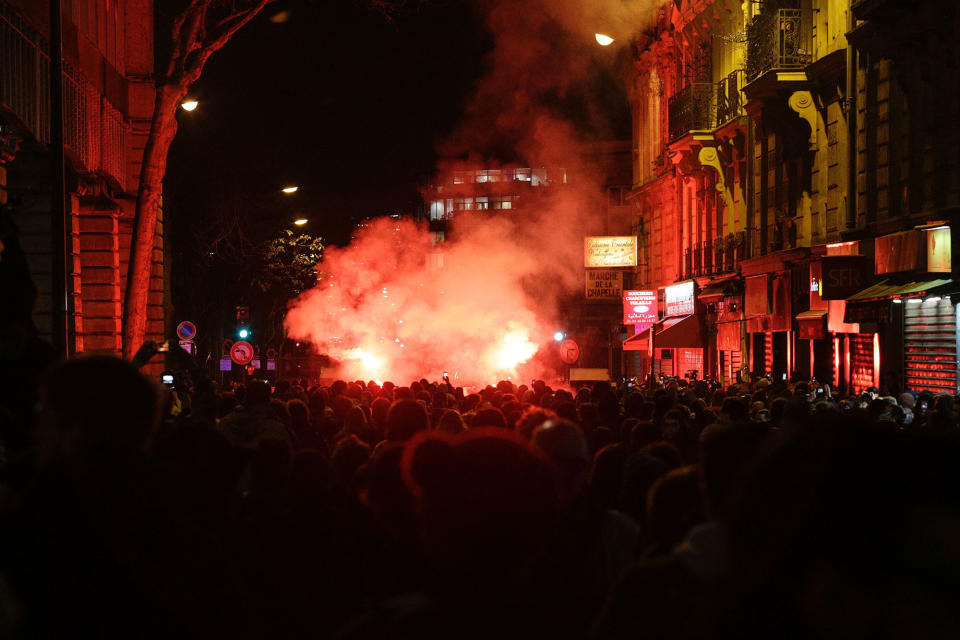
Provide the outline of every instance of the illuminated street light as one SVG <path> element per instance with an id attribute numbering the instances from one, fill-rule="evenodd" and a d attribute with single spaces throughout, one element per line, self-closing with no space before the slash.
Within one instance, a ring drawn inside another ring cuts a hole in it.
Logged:
<path id="1" fill-rule="evenodd" d="M 283 187 L 281 191 L 286 194 L 292 194 L 298 191 L 298 186 L 294 185 L 289 185 L 291 186 Z"/>
<path id="2" fill-rule="evenodd" d="M 598 44 L 605 47 L 608 46 L 614 42 L 614 38 L 606 34 L 597 32 L 595 35 L 595 38 Z"/>
<path id="3" fill-rule="evenodd" d="M 557 331 L 554 335 L 554 340 L 557 342 L 561 342 L 563 341 L 565 337 L 565 333 L 561 331 Z"/>
<path id="4" fill-rule="evenodd" d="M 304 218 L 300 218 L 295 220 L 294 219 L 294 224 L 298 226 L 302 226 L 308 223 L 308 219 Z"/>
<path id="5" fill-rule="evenodd" d="M 191 112 L 195 110 L 198 105 L 198 101 L 193 99 L 187 99 L 182 102 L 180 106 L 186 111 Z"/>

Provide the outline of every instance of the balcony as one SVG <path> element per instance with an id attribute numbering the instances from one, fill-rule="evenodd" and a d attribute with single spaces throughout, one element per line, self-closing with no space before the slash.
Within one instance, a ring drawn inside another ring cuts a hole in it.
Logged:
<path id="1" fill-rule="evenodd" d="M 0 82 L 0 110 L 10 115 L 20 129 L 41 143 L 49 144 L 51 140 L 50 113 L 50 72 L 48 46 L 41 36 L 13 10 L 0 4 Z M 126 168 L 126 138 L 129 128 L 121 112 L 111 105 L 88 79 L 65 60 L 62 81 L 63 91 L 64 142 L 69 156 L 78 170 L 108 175 L 115 183 L 124 188 Z"/>
<path id="2" fill-rule="evenodd" d="M 729 74 L 716 84 L 715 117 L 715 124 L 719 127 L 739 117 L 744 115 L 743 102 L 741 92 L 743 85 L 743 70 L 738 70 Z"/>
<path id="3" fill-rule="evenodd" d="M 670 98 L 668 106 L 669 128 L 669 134 L 671 142 L 681 138 L 694 131 L 704 131 L 712 129 L 715 123 L 714 102 L 714 93 L 716 89 L 712 83 L 694 83 L 686 86 Z"/>
<path id="4" fill-rule="evenodd" d="M 747 58 L 746 81 L 751 82 L 770 71 L 800 71 L 813 61 L 812 32 L 810 12 L 798 9 L 780 9 L 775 11 L 764 12 L 754 17 L 747 29 Z"/>

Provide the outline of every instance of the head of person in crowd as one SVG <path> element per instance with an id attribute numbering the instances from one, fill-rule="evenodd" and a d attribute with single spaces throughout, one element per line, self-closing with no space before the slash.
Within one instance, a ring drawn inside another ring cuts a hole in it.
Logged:
<path id="1" fill-rule="evenodd" d="M 536 406 L 529 406 L 521 415 L 515 424 L 515 430 L 523 437 L 529 440 L 534 430 L 546 421 L 559 417 L 553 411 Z"/>
<path id="2" fill-rule="evenodd" d="M 556 486 L 550 463 L 542 453 L 513 432 L 498 428 L 477 428 L 455 437 L 435 431 L 420 434 L 407 445 L 403 458 L 403 477 L 417 504 L 419 528 L 425 551 L 441 588 L 458 588 L 460 599 L 473 592 L 487 592 L 502 598 L 509 589 L 522 588 L 555 525 L 558 513 Z"/>
<path id="3" fill-rule="evenodd" d="M 471 422 L 471 428 L 486 427 L 495 427 L 507 429 L 507 421 L 503 411 L 495 407 L 487 407 L 477 411 Z"/>
<path id="4" fill-rule="evenodd" d="M 614 443 L 605 446 L 596 452 L 593 458 L 588 480 L 588 486 L 592 495 L 597 502 L 606 508 L 611 509 L 616 508 L 623 477 L 623 470 L 625 462 L 630 453 L 628 446 L 620 443 Z"/>
<path id="5" fill-rule="evenodd" d="M 243 401 L 244 406 L 248 408 L 269 406 L 271 399 L 271 389 L 270 385 L 266 380 L 249 380 L 245 387 L 245 397 Z"/>
<path id="6" fill-rule="evenodd" d="M 38 398 L 38 412 L 34 435 L 37 463 L 42 465 L 61 459 L 77 457 L 81 458 L 101 455 L 127 457 L 135 455 L 147 446 L 158 424 L 159 397 L 157 388 L 130 363 L 117 358 L 105 356 L 85 356 L 57 363 L 42 376 Z"/>
<path id="7" fill-rule="evenodd" d="M 417 432 L 429 429 L 430 425 L 427 410 L 424 405 L 412 399 L 402 399 L 394 402 L 387 415 L 385 439 L 392 442 L 409 440 Z"/>
<path id="8" fill-rule="evenodd" d="M 659 458 L 644 452 L 631 453 L 624 463 L 621 488 L 617 502 L 618 510 L 629 516 L 638 524 L 645 528 L 647 497 L 650 488 L 659 477 L 669 471 L 670 467 Z"/>
<path id="9" fill-rule="evenodd" d="M 655 481 L 648 492 L 646 519 L 648 526 L 648 546 L 661 552 L 668 552 L 681 542 L 690 529 L 704 520 L 699 478 L 696 466 L 684 466 L 667 472 Z"/>
<path id="10" fill-rule="evenodd" d="M 459 412 L 453 409 L 444 409 L 436 428 L 440 431 L 453 435 L 466 431 L 466 426 Z"/>
<path id="11" fill-rule="evenodd" d="M 352 433 L 337 442 L 330 457 L 330 464 L 334 483 L 342 490 L 352 491 L 355 487 L 355 482 L 358 471 L 369 459 L 371 451 L 371 447 Z"/>
<path id="12" fill-rule="evenodd" d="M 559 419 L 549 420 L 534 429 L 531 438 L 532 444 L 543 452 L 554 463 L 558 476 L 561 499 L 566 504 L 573 502 L 584 490 L 589 471 L 591 461 L 585 436 L 579 426 L 569 420 Z"/>

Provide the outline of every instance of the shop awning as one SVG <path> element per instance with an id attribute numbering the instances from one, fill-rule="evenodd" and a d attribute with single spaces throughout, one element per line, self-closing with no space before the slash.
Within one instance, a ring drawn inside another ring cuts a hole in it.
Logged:
<path id="1" fill-rule="evenodd" d="M 937 279 L 925 281 L 916 281 L 905 283 L 896 283 L 889 280 L 885 280 L 861 291 L 846 299 L 850 302 L 863 302 L 898 297 L 918 296 L 951 283 L 951 279 Z"/>
<path id="2" fill-rule="evenodd" d="M 694 314 L 678 318 L 669 318 L 664 320 L 662 330 L 658 331 L 655 338 L 655 348 L 703 348 L 704 344 L 699 317 Z"/>
<path id="3" fill-rule="evenodd" d="M 622 349 L 625 351 L 637 351 L 646 352 L 650 349 L 648 343 L 651 327 L 629 338 L 622 343 Z"/>
<path id="4" fill-rule="evenodd" d="M 724 296 L 742 294 L 743 292 L 743 284 L 739 277 L 734 276 L 715 280 L 709 283 L 700 293 L 698 297 L 702 301 L 706 303 L 715 302 L 723 298 Z"/>
<path id="5" fill-rule="evenodd" d="M 827 323 L 828 309 L 821 310 L 811 310 L 802 312 L 796 315 L 798 334 L 797 338 L 804 339 L 823 339 L 827 337 Z"/>
<path id="6" fill-rule="evenodd" d="M 648 342 L 651 328 L 656 328 L 654 348 L 704 348 L 700 325 L 700 318 L 694 314 L 689 316 L 665 318 L 646 330 L 629 338 L 622 343 L 622 350 L 627 351 L 647 351 L 649 347 Z"/>

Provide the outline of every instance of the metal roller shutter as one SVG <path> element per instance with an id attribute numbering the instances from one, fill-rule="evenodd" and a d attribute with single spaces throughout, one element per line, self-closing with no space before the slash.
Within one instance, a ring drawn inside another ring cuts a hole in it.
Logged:
<path id="1" fill-rule="evenodd" d="M 908 301 L 904 303 L 904 351 L 906 386 L 910 390 L 957 393 L 957 329 L 955 305 L 947 298 L 930 300 L 921 303 Z"/>

